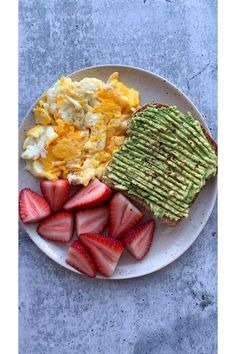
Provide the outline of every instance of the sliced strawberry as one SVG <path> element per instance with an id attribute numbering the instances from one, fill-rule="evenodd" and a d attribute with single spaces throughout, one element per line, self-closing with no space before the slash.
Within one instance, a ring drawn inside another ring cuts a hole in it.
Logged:
<path id="1" fill-rule="evenodd" d="M 109 217 L 109 211 L 108 206 L 99 206 L 99 207 L 78 211 L 76 214 L 76 226 L 77 236 L 82 233 L 98 233 L 102 232 L 106 225 L 107 225 Z"/>
<path id="2" fill-rule="evenodd" d="M 24 188 L 20 193 L 19 200 L 19 209 L 20 217 L 23 223 L 33 223 L 39 221 L 48 216 L 51 212 L 50 207 L 47 201 L 41 196 L 37 193 L 28 188 Z"/>
<path id="3" fill-rule="evenodd" d="M 72 198 L 68 200 L 64 206 L 65 211 L 66 210 L 73 210 L 78 208 L 96 206 L 103 203 L 103 202 L 109 198 L 112 193 L 112 190 L 103 183 L 98 180 L 99 179 L 95 179 L 89 183 L 88 186 L 84 187 L 77 192 Z"/>
<path id="4" fill-rule="evenodd" d="M 60 179 L 52 181 L 46 180 L 44 180 L 40 182 L 40 186 L 42 193 L 46 199 L 48 201 L 52 211 L 55 212 L 59 211 L 62 207 L 67 199 L 69 194 L 70 186 L 68 181 L 64 179 Z"/>
<path id="5" fill-rule="evenodd" d="M 120 257 L 124 249 L 124 247 L 121 242 L 110 237 L 109 237 L 94 233 L 87 233 L 85 234 L 80 234 L 79 238 L 88 251 L 91 255 L 98 269 L 103 275 L 108 277 L 112 275 L 116 267 Z"/>
<path id="6" fill-rule="evenodd" d="M 122 241 L 124 245 L 125 245 L 127 249 L 135 258 L 139 260 L 143 259 L 148 252 L 150 248 L 153 239 L 155 227 L 155 222 L 154 220 L 150 220 L 130 230 L 125 236 Z"/>
<path id="7" fill-rule="evenodd" d="M 116 238 L 120 238 L 124 236 L 130 229 L 140 222 L 144 215 L 140 210 L 136 207 L 124 196 L 120 193 L 116 193 L 113 197 L 110 203 L 110 210 L 109 233 L 110 236 Z"/>
<path id="8" fill-rule="evenodd" d="M 38 226 L 37 231 L 39 235 L 46 239 L 59 242 L 69 242 L 72 236 L 73 232 L 73 215 L 67 212 L 60 212 L 58 213 L 50 216 L 43 220 Z"/>
<path id="9" fill-rule="evenodd" d="M 90 277 L 95 277 L 96 275 L 96 267 L 92 259 L 84 247 L 79 240 L 74 240 L 71 244 L 69 248 L 68 253 L 66 257 L 66 262 L 74 268 L 76 269 L 80 272 Z"/>

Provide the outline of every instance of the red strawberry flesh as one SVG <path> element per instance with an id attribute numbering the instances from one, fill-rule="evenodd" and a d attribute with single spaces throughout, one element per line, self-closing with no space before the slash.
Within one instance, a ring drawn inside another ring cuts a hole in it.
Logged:
<path id="1" fill-rule="evenodd" d="M 40 182 L 40 186 L 42 193 L 47 201 L 48 201 L 51 208 L 53 212 L 56 212 L 60 210 L 66 201 L 68 197 L 70 188 L 69 182 L 67 180 L 63 179 L 59 179 L 57 180 L 50 181 L 48 180 L 44 180 Z"/>
<path id="2" fill-rule="evenodd" d="M 144 258 L 148 252 L 151 246 L 153 239 L 155 227 L 155 222 L 154 220 L 150 220 L 130 230 L 125 236 L 122 241 L 124 245 L 125 245 L 127 249 L 136 259 L 140 260 Z"/>
<path id="3" fill-rule="evenodd" d="M 108 222 L 109 216 L 109 211 L 108 206 L 99 206 L 99 207 L 87 209 L 85 210 L 81 210 L 76 213 L 76 228 L 77 236 L 82 233 L 99 233 L 103 231 Z"/>
<path id="4" fill-rule="evenodd" d="M 112 190 L 103 183 L 98 180 L 99 179 L 95 179 L 89 183 L 88 186 L 84 187 L 81 189 L 65 203 L 64 208 L 66 210 L 72 210 L 81 208 L 86 207 L 90 207 L 100 205 L 110 197 L 112 193 Z"/>
<path id="5" fill-rule="evenodd" d="M 95 277 L 96 275 L 96 267 L 92 259 L 84 247 L 79 240 L 74 240 L 71 244 L 69 248 L 68 253 L 66 257 L 66 262 L 71 266 L 76 269 L 80 272 L 90 277 Z"/>
<path id="6" fill-rule="evenodd" d="M 110 203 L 110 211 L 109 234 L 110 236 L 116 238 L 121 238 L 133 227 L 140 222 L 144 215 L 138 208 L 131 203 L 129 199 L 124 196 L 120 193 L 116 193 L 113 197 Z"/>
<path id="7" fill-rule="evenodd" d="M 38 226 L 37 231 L 39 235 L 46 239 L 53 241 L 61 242 L 66 243 L 64 242 L 69 242 L 72 237 L 73 231 L 73 215 L 67 212 L 60 212 L 58 213 L 50 216 L 43 220 Z"/>
<path id="8" fill-rule="evenodd" d="M 121 242 L 110 237 L 109 237 L 94 233 L 89 233 L 85 234 L 80 234 L 79 239 L 83 244 L 91 255 L 100 273 L 107 277 L 111 276 L 115 270 L 121 255 L 124 249 L 124 247 Z"/>
<path id="9" fill-rule="evenodd" d="M 19 200 L 19 210 L 21 221 L 24 223 L 32 223 L 37 222 L 48 216 L 51 212 L 50 207 L 47 201 L 41 196 L 37 193 L 28 188 L 24 188 L 20 193 Z"/>

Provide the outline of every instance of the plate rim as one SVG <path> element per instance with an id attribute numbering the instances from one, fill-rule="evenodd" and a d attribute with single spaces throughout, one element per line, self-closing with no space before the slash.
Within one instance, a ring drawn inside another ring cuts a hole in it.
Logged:
<path id="1" fill-rule="evenodd" d="M 184 255 L 187 250 L 190 249 L 195 242 L 206 225 L 210 217 L 215 206 L 217 195 L 217 175 L 213 179 L 215 182 L 214 193 L 210 207 L 207 210 L 205 221 L 201 224 L 199 224 L 199 227 L 196 233 L 196 237 L 192 243 L 181 249 L 181 253 L 173 257 L 173 259 L 163 263 L 163 265 L 157 269 L 154 269 L 150 271 L 143 271 L 138 274 L 130 275 L 115 275 L 111 277 L 105 277 L 101 275 L 97 275 L 95 279 L 103 280 L 101 279 L 110 280 L 121 280 L 138 278 L 147 275 L 152 274 L 166 267 L 171 264 Z M 192 101 L 174 84 L 164 77 L 145 69 L 138 67 L 129 65 L 119 64 L 103 64 L 86 67 L 84 67 L 69 74 L 65 75 L 65 77 L 71 77 L 79 73 L 85 72 L 88 70 L 100 69 L 112 67 L 117 68 L 117 72 L 120 68 L 124 68 L 139 71 L 145 74 L 148 74 L 166 83 L 181 96 L 187 101 L 187 103 L 193 107 L 201 119 L 200 121 L 210 136 L 212 136 L 210 131 L 204 118 L 198 109 Z M 73 272 L 81 276 L 85 275 L 81 273 L 67 264 L 62 264 L 59 259 L 50 254 L 47 249 L 43 248 L 39 242 L 29 233 L 27 229 L 27 225 L 23 224 L 20 219 L 20 224 L 22 225 L 23 229 L 37 247 L 45 254 L 56 263 L 63 267 L 63 268 Z M 19 132 L 23 129 L 23 125 L 25 121 L 30 114 L 37 103 L 43 95 L 43 92 L 34 102 L 27 111 L 19 126 L 18 131 Z M 20 142 L 19 140 L 18 152 L 20 152 Z M 20 170 L 19 171 L 18 184 L 19 186 L 20 174 Z M 56 82 L 55 80 L 50 86 L 51 88 Z M 20 161 L 20 154 L 18 154 Z M 19 162 L 17 167 L 19 168 Z"/>

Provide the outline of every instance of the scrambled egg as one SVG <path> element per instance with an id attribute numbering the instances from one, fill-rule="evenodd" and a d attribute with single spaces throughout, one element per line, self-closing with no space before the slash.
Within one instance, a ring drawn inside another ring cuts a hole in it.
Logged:
<path id="1" fill-rule="evenodd" d="M 34 110 L 36 125 L 26 133 L 26 138 L 24 142 L 22 158 L 26 160 L 26 167 L 34 176 L 48 179 L 67 178 L 71 184 L 82 184 L 86 186 L 94 177 L 101 178 L 112 156 L 123 144 L 131 115 L 139 105 L 139 93 L 133 89 L 127 87 L 119 81 L 118 73 L 116 72 L 111 75 L 106 83 L 95 78 L 85 78 L 79 82 L 63 77 L 43 95 Z"/>

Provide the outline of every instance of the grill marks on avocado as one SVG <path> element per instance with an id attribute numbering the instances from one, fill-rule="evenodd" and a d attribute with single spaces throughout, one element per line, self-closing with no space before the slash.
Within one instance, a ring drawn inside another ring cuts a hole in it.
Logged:
<path id="1" fill-rule="evenodd" d="M 181 210 L 185 209 L 181 206 L 182 202 L 185 198 L 185 196 L 178 194 L 177 189 L 170 191 L 168 187 L 163 182 L 162 184 L 156 179 L 154 179 L 152 173 L 148 172 L 146 171 L 148 170 L 143 169 L 144 172 L 140 171 L 137 171 L 137 169 L 131 165 L 127 168 L 126 168 L 125 164 L 120 161 L 117 161 L 117 166 L 118 167 L 111 171 L 115 171 L 116 170 L 121 171 L 126 173 L 127 171 L 127 175 L 131 177 L 134 176 L 142 185 L 145 177 L 148 184 L 148 186 L 152 188 L 153 187 L 149 184 L 151 183 L 155 186 L 155 190 L 152 190 L 151 193 L 152 193 L 158 197 L 160 195 L 161 200 L 165 201 L 165 197 L 166 198 L 170 196 L 176 205 L 176 209 L 182 208 L 181 209 Z M 144 188 L 146 188 L 146 182 L 143 187 Z M 187 208 L 187 203 L 186 206 Z"/>
<path id="2" fill-rule="evenodd" d="M 185 115 L 180 112 L 174 107 L 164 108 L 160 108 L 150 105 L 140 112 L 132 119 L 127 138 L 122 148 L 114 154 L 112 161 L 107 168 L 104 179 L 115 188 L 119 190 L 123 190 L 145 202 L 157 217 L 163 217 L 175 220 L 188 216 L 189 206 L 208 178 L 212 177 L 216 172 L 217 159 L 214 151 L 201 129 L 200 123 L 193 118 L 190 113 Z"/>
<path id="3" fill-rule="evenodd" d="M 201 179 L 201 176 L 200 176 L 193 170 L 194 166 L 188 166 L 187 162 L 184 163 L 176 160 L 176 157 L 172 151 L 172 155 L 175 157 L 171 159 L 171 155 L 161 150 L 159 151 L 154 149 L 154 148 L 150 149 L 150 147 L 141 146 L 141 144 L 137 143 L 135 147 L 127 141 L 126 146 L 127 148 L 132 149 L 134 148 L 136 151 L 140 150 L 140 153 L 145 153 L 150 156 L 153 156 L 159 160 L 165 165 L 166 164 L 171 166 L 174 168 L 178 169 L 179 173 L 182 170 L 183 175 L 187 177 L 192 179 L 197 185 Z"/>
<path id="4" fill-rule="evenodd" d="M 124 188 L 120 189 L 128 192 L 128 194 L 133 195 L 139 199 L 145 202 L 150 206 L 151 204 L 156 207 L 151 211 L 156 215 L 157 211 L 160 218 L 166 216 L 175 219 L 182 217 L 183 213 L 180 212 L 174 209 L 171 205 L 167 204 L 161 200 L 161 197 L 157 198 L 156 196 L 151 193 L 149 189 L 144 187 L 140 182 L 135 179 L 131 181 L 128 177 L 124 177 L 123 173 L 119 171 L 114 171 L 108 174 L 108 178 L 104 177 L 104 181 L 110 182 L 112 177 L 112 180 L 119 184 L 115 184 L 117 190 L 120 183 Z"/>
<path id="5" fill-rule="evenodd" d="M 159 130 L 157 126 L 152 129 L 152 133 L 150 133 L 150 137 L 155 140 L 158 139 L 159 145 L 164 146 L 167 151 L 169 151 L 168 147 L 172 149 L 177 149 L 176 153 L 178 152 L 182 154 L 187 158 L 197 163 L 200 161 L 204 166 L 208 166 L 208 164 L 214 165 L 214 161 L 206 155 L 208 151 L 202 152 L 201 148 L 205 150 L 205 146 L 200 147 L 191 137 L 191 132 L 188 136 L 180 132 L 176 129 L 163 130 Z M 147 128 L 148 124 L 146 120 L 144 121 L 138 118 L 135 124 L 137 129 L 143 128 Z M 191 153 L 194 152 L 194 155 Z M 214 155 L 211 156 L 214 158 Z"/>
<path id="6" fill-rule="evenodd" d="M 139 123 L 135 121 L 134 126 L 136 130 L 131 132 L 130 131 L 130 135 L 134 137 L 143 139 L 147 141 L 149 146 L 151 141 L 155 149 L 161 153 L 165 151 L 169 153 L 169 146 L 172 148 L 171 153 L 176 155 L 179 151 L 183 154 L 191 168 L 193 167 L 199 172 L 201 173 L 205 170 L 197 163 L 202 160 L 200 155 L 198 155 L 198 150 L 188 146 L 180 143 L 180 146 L 184 146 L 185 150 L 187 148 L 191 149 L 191 154 L 193 151 L 197 155 L 192 162 L 192 155 L 190 155 L 188 151 L 187 156 L 181 149 L 181 148 L 177 151 L 174 150 L 178 147 L 179 141 L 174 135 L 174 133 L 169 132 L 169 136 L 167 133 L 160 133 L 157 128 L 153 133 L 153 129 L 151 130 L 148 129 L 146 124 Z M 207 162 L 203 161 L 203 165 L 207 166 Z M 146 134 L 139 132 L 144 130 Z"/>
<path id="7" fill-rule="evenodd" d="M 187 185 L 181 184 L 178 180 L 178 175 L 175 173 L 166 170 L 167 175 L 168 174 L 169 179 L 168 182 L 165 178 L 166 174 L 161 170 L 159 165 L 156 166 L 159 168 L 158 174 L 155 166 L 151 164 L 144 161 L 142 163 L 142 171 L 143 171 L 151 176 L 156 179 L 156 180 L 161 182 L 161 186 L 165 189 L 165 185 L 168 192 L 170 186 L 180 194 L 180 200 L 183 200 L 183 196 L 185 195 L 187 189 Z M 123 161 L 125 164 L 126 169 L 127 165 L 136 168 L 136 165 L 137 159 L 134 158 L 131 162 L 128 158 L 128 154 L 125 154 L 123 151 L 123 155 L 119 155 L 119 159 L 118 160 L 115 156 L 114 159 L 119 165 L 119 162 Z"/>

